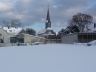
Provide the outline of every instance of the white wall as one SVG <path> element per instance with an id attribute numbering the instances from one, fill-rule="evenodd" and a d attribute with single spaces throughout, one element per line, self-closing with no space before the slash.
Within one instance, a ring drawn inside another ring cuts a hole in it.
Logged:
<path id="1" fill-rule="evenodd" d="M 24 42 L 27 43 L 40 42 L 46 43 L 45 42 L 45 38 L 42 37 L 42 38 L 38 36 L 38 37 L 32 35 L 24 34 Z"/>
<path id="2" fill-rule="evenodd" d="M 65 35 L 61 37 L 61 43 L 66 43 L 71 44 L 76 41 L 78 41 L 77 34 L 71 34 L 69 35 Z"/>
<path id="3" fill-rule="evenodd" d="M 2 34 L 1 39 L 4 39 L 4 43 L 10 43 L 10 37 L 16 37 L 13 35 L 9 34 L 1 28 L 0 29 L 0 34 Z"/>

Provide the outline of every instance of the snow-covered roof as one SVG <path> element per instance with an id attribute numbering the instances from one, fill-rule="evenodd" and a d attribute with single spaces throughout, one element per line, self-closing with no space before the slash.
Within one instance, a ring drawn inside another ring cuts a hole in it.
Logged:
<path id="1" fill-rule="evenodd" d="M 54 34 L 53 34 L 50 30 L 49 32 L 44 34 L 45 35 L 56 35 Z"/>
<path id="2" fill-rule="evenodd" d="M 54 32 L 56 33 L 57 36 L 58 34 L 58 32 Z"/>
<path id="3" fill-rule="evenodd" d="M 46 29 L 42 29 L 36 34 L 42 34 L 46 32 L 46 30 L 51 30 L 53 29 L 49 27 Z"/>
<path id="4" fill-rule="evenodd" d="M 2 27 L 7 33 L 11 34 L 16 35 L 23 30 L 21 29 L 23 28 L 15 27 L 8 27 L 10 28 L 6 27 Z"/>
<path id="5" fill-rule="evenodd" d="M 52 30 L 52 28 L 48 27 L 47 30 Z"/>
<path id="6" fill-rule="evenodd" d="M 46 29 L 42 29 L 36 34 L 42 34 L 46 32 Z"/>

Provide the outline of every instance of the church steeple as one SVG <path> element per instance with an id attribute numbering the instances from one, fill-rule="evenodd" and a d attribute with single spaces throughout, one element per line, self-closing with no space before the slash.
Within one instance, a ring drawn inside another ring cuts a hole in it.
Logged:
<path id="1" fill-rule="evenodd" d="M 51 29 L 51 24 L 49 11 L 49 5 L 48 7 L 47 16 L 45 26 L 46 30 L 49 26 Z"/>
<path id="2" fill-rule="evenodd" d="M 47 19 L 50 23 L 50 18 L 49 9 L 49 5 L 48 7 L 47 16 L 46 21 Z"/>

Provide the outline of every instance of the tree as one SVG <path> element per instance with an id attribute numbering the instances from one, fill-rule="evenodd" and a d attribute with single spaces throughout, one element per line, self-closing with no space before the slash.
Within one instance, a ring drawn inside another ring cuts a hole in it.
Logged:
<path id="1" fill-rule="evenodd" d="M 74 15 L 70 21 L 69 20 L 69 25 L 77 25 L 79 28 L 81 33 L 82 32 L 84 31 L 84 28 L 88 28 L 86 29 L 89 30 L 88 26 L 91 24 L 92 24 L 93 18 L 91 15 L 79 13 L 75 15 Z"/>
<path id="2" fill-rule="evenodd" d="M 59 36 L 63 35 L 64 29 L 62 28 L 58 33 L 58 35 L 61 35 Z"/>
<path id="3" fill-rule="evenodd" d="M 73 25 L 75 26 L 72 26 L 70 30 L 72 32 L 70 33 L 75 33 L 80 32 L 79 27 L 77 25 Z"/>
<path id="4" fill-rule="evenodd" d="M 10 26 L 10 23 L 8 21 L 4 20 L 3 23 L 4 26 Z"/>
<path id="5" fill-rule="evenodd" d="M 63 36 L 61 35 L 66 35 L 72 33 L 76 33 L 81 31 L 79 30 L 78 26 L 74 25 L 72 26 L 67 26 L 67 28 L 65 29 L 61 29 L 58 33 L 58 35 Z"/>
<path id="6" fill-rule="evenodd" d="M 12 19 L 11 22 L 4 20 L 3 22 L 3 26 L 12 27 L 22 27 L 22 24 L 19 19 Z"/>
<path id="7" fill-rule="evenodd" d="M 27 28 L 26 31 L 28 34 L 32 35 L 36 35 L 36 31 L 35 30 L 31 28 Z"/>
<path id="8" fill-rule="evenodd" d="M 22 24 L 19 19 L 12 19 L 11 22 L 11 27 L 21 27 L 22 25 Z"/>

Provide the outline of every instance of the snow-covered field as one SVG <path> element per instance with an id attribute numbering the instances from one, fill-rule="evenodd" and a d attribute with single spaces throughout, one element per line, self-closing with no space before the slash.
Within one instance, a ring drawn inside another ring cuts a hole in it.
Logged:
<path id="1" fill-rule="evenodd" d="M 46 45 L 42 45 L 26 46 L 9 47 L 0 47 L 0 72 L 96 72 L 96 46 L 89 46 L 79 45 L 63 44 L 48 44 Z"/>

